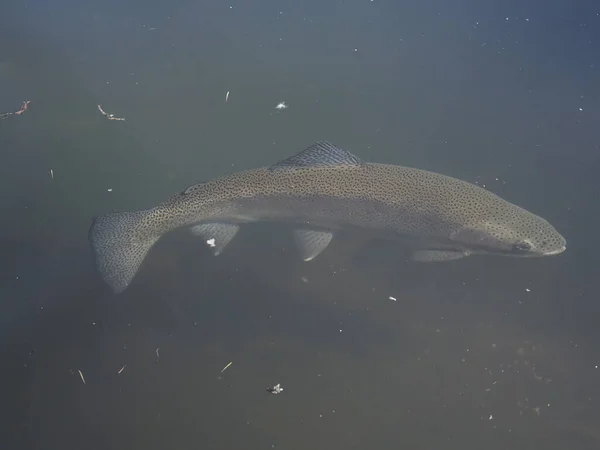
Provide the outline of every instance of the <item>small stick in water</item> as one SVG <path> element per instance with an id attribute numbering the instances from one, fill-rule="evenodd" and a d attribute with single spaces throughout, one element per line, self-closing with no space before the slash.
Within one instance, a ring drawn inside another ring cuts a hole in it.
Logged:
<path id="1" fill-rule="evenodd" d="M 83 383 L 85 386 L 86 382 L 84 376 L 81 370 L 78 370 L 78 372 Z"/>
<path id="2" fill-rule="evenodd" d="M 97 105 L 98 109 L 104 117 L 105 116 L 108 120 L 125 121 L 125 118 L 115 117 L 114 114 L 111 114 L 106 112 L 102 109 L 101 105 Z"/>
<path id="3" fill-rule="evenodd" d="M 0 119 L 4 119 L 12 115 L 20 115 L 25 112 L 28 108 L 28 103 L 29 105 L 30 101 L 24 101 L 21 107 L 18 111 L 5 113 L 0 114 Z"/>

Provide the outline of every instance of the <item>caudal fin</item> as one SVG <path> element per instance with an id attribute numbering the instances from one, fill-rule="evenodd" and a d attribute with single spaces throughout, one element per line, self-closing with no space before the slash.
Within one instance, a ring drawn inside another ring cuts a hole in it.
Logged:
<path id="1" fill-rule="evenodd" d="M 102 278 L 116 294 L 126 289 L 136 274 L 148 252 L 161 235 L 156 236 L 138 229 L 142 219 L 148 215 L 147 210 L 139 212 L 130 212 L 112 213 L 94 218 L 89 231 L 89 238 L 95 257 L 96 267 Z"/>

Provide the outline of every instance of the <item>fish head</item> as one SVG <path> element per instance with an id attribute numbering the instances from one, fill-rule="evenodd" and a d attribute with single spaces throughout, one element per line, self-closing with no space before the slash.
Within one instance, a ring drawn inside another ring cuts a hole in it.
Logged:
<path id="1" fill-rule="evenodd" d="M 501 217 L 488 217 L 476 223 L 461 229 L 452 234 L 451 240 L 472 253 L 482 253 L 521 257 L 540 257 L 554 255 L 561 253 L 566 249 L 566 240 L 551 224 L 544 219 L 515 206 L 516 210 Z"/>

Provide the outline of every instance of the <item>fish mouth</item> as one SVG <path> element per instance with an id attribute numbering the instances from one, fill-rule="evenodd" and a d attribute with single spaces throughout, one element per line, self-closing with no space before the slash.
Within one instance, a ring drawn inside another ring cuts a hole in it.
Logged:
<path id="1" fill-rule="evenodd" d="M 548 256 L 557 255 L 565 251 L 566 249 L 566 245 L 563 245 L 562 247 L 549 251 L 543 253 L 544 256 Z"/>

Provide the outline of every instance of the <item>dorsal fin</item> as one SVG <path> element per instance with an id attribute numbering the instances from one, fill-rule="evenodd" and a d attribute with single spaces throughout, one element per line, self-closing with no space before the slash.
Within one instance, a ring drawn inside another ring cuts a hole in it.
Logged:
<path id="1" fill-rule="evenodd" d="M 326 141 L 321 141 L 314 144 L 306 149 L 295 155 L 279 162 L 270 167 L 270 170 L 285 169 L 300 167 L 331 166 L 358 166 L 363 162 L 353 154 Z"/>
<path id="2" fill-rule="evenodd" d="M 180 195 L 187 195 L 196 191 L 202 186 L 207 183 L 203 182 L 201 182 L 194 185 L 188 187 L 184 190 L 180 192 Z"/>

